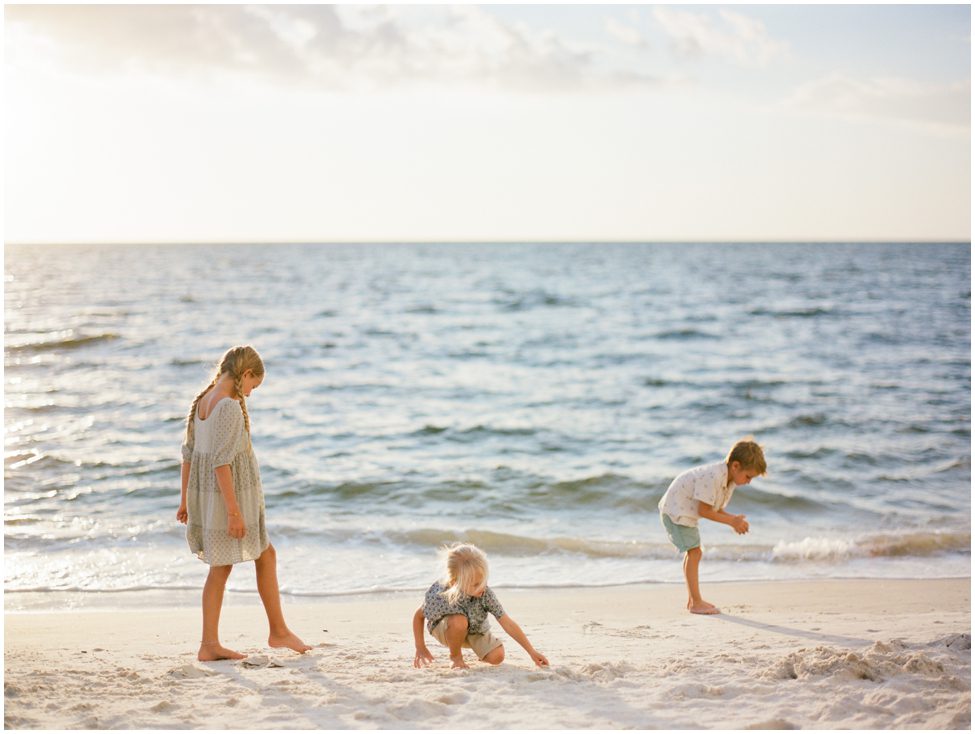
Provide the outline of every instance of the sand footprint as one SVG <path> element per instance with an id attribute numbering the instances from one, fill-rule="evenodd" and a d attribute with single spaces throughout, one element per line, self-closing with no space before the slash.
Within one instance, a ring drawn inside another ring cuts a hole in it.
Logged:
<path id="1" fill-rule="evenodd" d="M 199 678 L 217 674 L 213 671 L 198 667 L 188 663 L 168 671 L 167 675 L 179 679 L 188 679 Z"/>
<path id="2" fill-rule="evenodd" d="M 466 703 L 470 698 L 469 694 L 462 692 L 456 692 L 440 696 L 435 700 L 441 703 L 448 705 L 458 705 Z"/>

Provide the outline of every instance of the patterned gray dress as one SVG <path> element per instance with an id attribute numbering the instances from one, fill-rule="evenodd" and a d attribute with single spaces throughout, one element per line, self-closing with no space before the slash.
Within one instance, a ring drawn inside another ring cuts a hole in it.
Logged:
<path id="1" fill-rule="evenodd" d="M 269 545 L 265 522 L 265 507 L 258 464 L 244 422 L 242 409 L 236 399 L 224 398 L 217 403 L 206 420 L 194 416 L 194 427 L 189 439 L 182 446 L 182 460 L 190 462 L 187 496 L 187 540 L 191 551 L 211 566 L 229 565 L 258 558 Z M 226 505 L 216 480 L 215 469 L 223 465 L 230 465 L 236 498 L 247 530 L 241 539 L 232 538 L 227 532 L 228 520 Z"/>

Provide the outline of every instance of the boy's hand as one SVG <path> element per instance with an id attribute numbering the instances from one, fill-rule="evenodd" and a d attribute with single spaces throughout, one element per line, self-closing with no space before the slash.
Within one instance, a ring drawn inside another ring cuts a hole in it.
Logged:
<path id="1" fill-rule="evenodd" d="M 435 661 L 427 647 L 423 646 L 422 648 L 417 648 L 413 664 L 415 668 L 420 668 Z"/>
<path id="2" fill-rule="evenodd" d="M 732 523 L 731 524 L 734 530 L 739 534 L 746 534 L 749 530 L 749 524 L 746 520 L 744 515 L 735 515 Z"/>
<path id="3" fill-rule="evenodd" d="M 547 658 L 541 653 L 536 650 L 532 649 L 530 655 L 535 664 L 540 667 L 545 666 L 549 666 L 549 662 Z"/>

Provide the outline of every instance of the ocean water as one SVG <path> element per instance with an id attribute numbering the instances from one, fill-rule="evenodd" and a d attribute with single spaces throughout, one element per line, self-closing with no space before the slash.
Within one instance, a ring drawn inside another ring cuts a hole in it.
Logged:
<path id="1" fill-rule="evenodd" d="M 488 552 L 495 587 L 593 586 L 645 582 L 682 582 L 680 563 L 660 524 L 655 506 L 675 474 L 697 464 L 721 460 L 734 440 L 751 433 L 765 446 L 770 474 L 738 489 L 728 510 L 748 515 L 752 532 L 738 537 L 727 527 L 702 520 L 702 581 L 828 577 L 964 577 L 970 575 L 971 457 L 970 247 L 966 244 L 630 244 L 282 245 L 5 247 L 5 604 L 8 609 L 162 597 L 195 603 L 207 567 L 190 555 L 175 515 L 179 494 L 179 450 L 187 407 L 226 347 L 252 343 L 264 356 L 268 376 L 249 401 L 253 442 L 262 470 L 270 534 L 279 552 L 282 591 L 293 599 L 425 587 L 439 574 L 436 548 L 446 541 L 470 539 Z M 232 574 L 229 587 L 241 597 L 254 594 L 253 570 Z"/>

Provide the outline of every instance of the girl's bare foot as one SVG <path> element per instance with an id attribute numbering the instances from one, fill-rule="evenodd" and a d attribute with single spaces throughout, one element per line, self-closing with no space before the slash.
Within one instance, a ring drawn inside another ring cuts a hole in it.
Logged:
<path id="1" fill-rule="evenodd" d="M 464 661 L 462 656 L 460 656 L 455 658 L 451 656 L 452 669 L 469 669 L 469 667 Z"/>
<path id="2" fill-rule="evenodd" d="M 707 615 L 720 614 L 720 610 L 715 606 L 703 600 L 700 603 L 694 603 L 693 601 L 689 601 L 687 607 L 690 612 L 694 614 L 703 614 Z"/>
<path id="3" fill-rule="evenodd" d="M 248 656 L 224 647 L 218 643 L 201 643 L 198 655 L 198 661 L 213 661 L 229 659 L 237 660 L 246 658 Z"/>
<path id="4" fill-rule="evenodd" d="M 312 649 L 312 647 L 306 644 L 292 632 L 290 630 L 282 634 L 270 634 L 268 640 L 269 646 L 273 648 L 288 648 L 299 653 L 303 653 Z"/>

